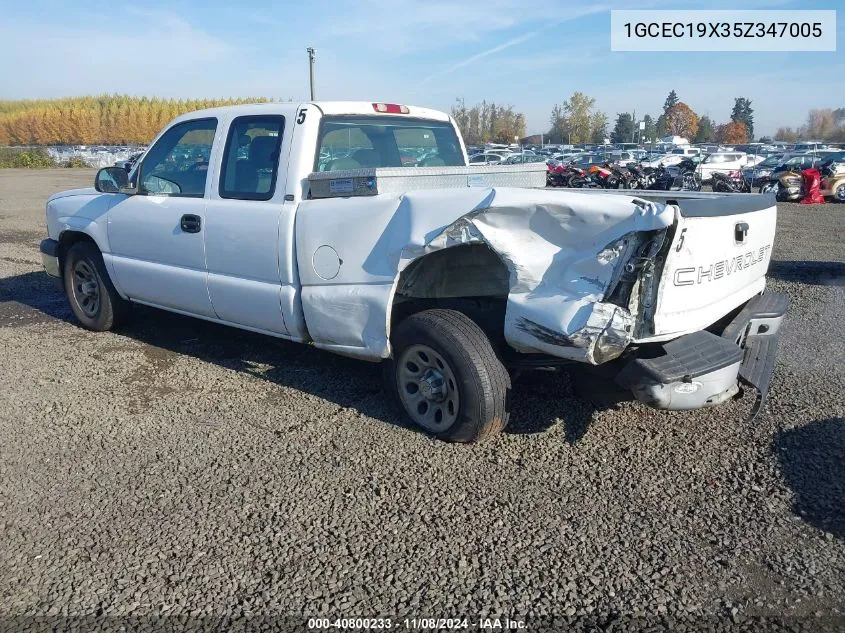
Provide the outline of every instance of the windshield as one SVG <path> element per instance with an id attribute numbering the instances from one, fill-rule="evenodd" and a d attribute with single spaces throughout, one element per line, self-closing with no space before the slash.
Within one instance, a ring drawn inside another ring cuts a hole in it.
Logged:
<path id="1" fill-rule="evenodd" d="M 775 156 L 771 156 L 767 158 L 758 164 L 757 167 L 762 168 L 770 167 L 774 167 L 778 165 L 782 162 L 782 156 L 777 155 Z"/>
<path id="2" fill-rule="evenodd" d="M 464 166 L 465 162 L 455 130 L 449 122 L 386 116 L 339 116 L 323 118 L 321 125 L 315 169 L 319 171 L 333 171 L 383 167 L 419 167 Z"/>

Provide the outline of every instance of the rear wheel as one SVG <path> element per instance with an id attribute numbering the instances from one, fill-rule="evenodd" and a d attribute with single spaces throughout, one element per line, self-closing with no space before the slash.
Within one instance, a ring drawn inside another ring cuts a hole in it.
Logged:
<path id="1" fill-rule="evenodd" d="M 413 314 L 399 324 L 392 338 L 393 358 L 385 362 L 385 376 L 390 393 L 403 414 L 418 426 L 442 439 L 459 442 L 475 442 L 499 433 L 507 423 L 509 414 L 507 401 L 510 388 L 510 376 L 497 355 L 488 337 L 478 325 L 463 313 L 454 310 L 434 309 Z"/>
<path id="2" fill-rule="evenodd" d="M 108 275 L 99 249 L 89 241 L 73 243 L 64 258 L 63 280 L 65 289 L 72 311 L 83 327 L 97 331 L 111 330 L 124 322 L 129 317 L 130 303 L 119 296 Z"/>
<path id="3" fill-rule="evenodd" d="M 845 184 L 840 184 L 835 191 L 835 197 L 838 202 L 845 202 Z"/>

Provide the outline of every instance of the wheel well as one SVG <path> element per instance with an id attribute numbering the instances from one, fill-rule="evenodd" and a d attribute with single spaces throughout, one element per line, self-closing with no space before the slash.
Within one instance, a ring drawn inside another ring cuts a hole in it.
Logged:
<path id="1" fill-rule="evenodd" d="M 64 261 L 66 254 L 73 244 L 86 241 L 91 243 L 98 247 L 94 239 L 87 234 L 78 231 L 66 230 L 60 234 L 58 255 L 59 259 L 59 270 L 63 275 L 64 265 Z"/>
<path id="2" fill-rule="evenodd" d="M 482 242 L 457 246 L 433 252 L 412 262 L 400 275 L 393 301 L 390 321 L 391 331 L 400 321 L 414 313 L 429 309 L 442 308 L 454 309 L 467 315 L 483 329 L 494 344 L 504 341 L 504 322 L 505 308 L 510 286 L 510 273 L 508 267 L 495 252 Z"/>

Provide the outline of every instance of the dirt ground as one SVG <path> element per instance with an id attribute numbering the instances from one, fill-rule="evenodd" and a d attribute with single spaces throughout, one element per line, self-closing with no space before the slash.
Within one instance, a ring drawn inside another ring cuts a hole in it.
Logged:
<path id="1" fill-rule="evenodd" d="M 750 394 L 718 408 L 684 413 L 659 412 L 633 402 L 600 412 L 573 395 L 566 373 L 526 373 L 514 385 L 515 412 L 505 434 L 477 446 L 451 445 L 432 439 L 401 422 L 382 393 L 378 366 L 147 308 L 136 309 L 131 323 L 119 332 L 96 334 L 76 326 L 63 294 L 42 272 L 38 244 L 45 235 L 44 204 L 51 192 L 92 184 L 94 170 L 0 170 L 0 616 L 223 616 L 238 618 L 297 616 L 512 616 L 535 622 L 551 616 L 688 618 L 698 623 L 774 616 L 783 627 L 816 631 L 845 625 L 845 464 L 845 205 L 781 205 L 769 286 L 793 299 L 769 402 L 755 422 L 745 421 L 754 399 Z"/>

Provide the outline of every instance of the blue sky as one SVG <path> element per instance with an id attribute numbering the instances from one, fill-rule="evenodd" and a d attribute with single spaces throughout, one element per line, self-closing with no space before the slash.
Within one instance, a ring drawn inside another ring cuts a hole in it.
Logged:
<path id="1" fill-rule="evenodd" d="M 837 1 L 761 0 L 741 4 L 663 0 L 597 3 L 547 0 L 435 0 L 424 2 L 385 0 L 272 2 L 196 0 L 96 3 L 77 0 L 0 0 L 0 39 L 12 62 L 0 65 L 0 98 L 10 99 L 116 93 L 169 97 L 260 96 L 299 100 L 308 98 L 307 45 L 317 48 L 317 99 L 355 99 L 409 103 L 447 110 L 458 96 L 470 104 L 484 99 L 511 104 L 526 114 L 529 134 L 547 130 L 550 109 L 577 89 L 597 99 L 597 105 L 613 120 L 619 111 L 657 115 L 670 88 L 696 111 L 720 122 L 727 120 L 735 96 L 746 96 L 753 101 L 757 134 L 773 133 L 778 126 L 802 124 L 810 108 L 845 107 L 845 61 L 841 52 L 811 53 L 626 53 L 609 51 L 610 8 L 717 8 L 842 9 Z M 842 16 L 838 16 L 838 41 L 843 41 Z"/>

